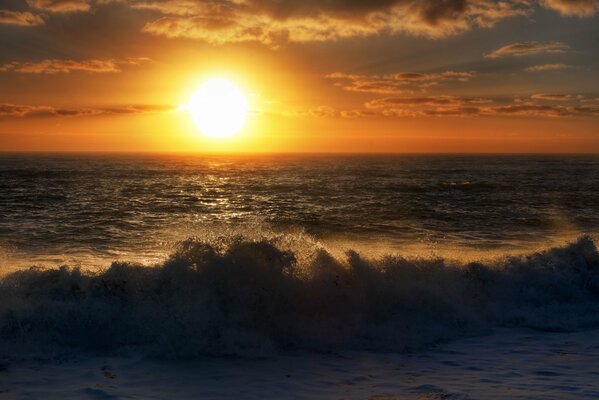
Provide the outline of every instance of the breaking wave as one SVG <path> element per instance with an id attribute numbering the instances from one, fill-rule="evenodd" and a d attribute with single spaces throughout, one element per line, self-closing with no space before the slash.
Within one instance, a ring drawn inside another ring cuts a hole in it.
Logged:
<path id="1" fill-rule="evenodd" d="M 440 259 L 406 259 L 396 256 L 366 258 L 354 251 L 348 251 L 344 257 L 335 257 L 320 247 L 305 252 L 289 249 L 279 240 L 236 238 L 219 243 L 188 239 L 163 263 L 152 268 L 117 261 L 104 271 L 94 273 L 67 267 L 52 269 L 32 268 L 7 275 L 0 280 L 0 356 L 24 350 L 74 349 L 106 354 L 134 351 L 161 357 L 194 357 L 202 355 L 262 355 L 281 350 L 302 349 L 325 351 L 335 349 L 358 349 L 404 351 L 418 349 L 442 340 L 487 333 L 495 327 L 526 327 L 543 330 L 575 330 L 599 325 L 599 254 L 591 237 L 581 237 L 575 243 L 526 256 L 510 257 L 487 263 L 461 263 Z"/>

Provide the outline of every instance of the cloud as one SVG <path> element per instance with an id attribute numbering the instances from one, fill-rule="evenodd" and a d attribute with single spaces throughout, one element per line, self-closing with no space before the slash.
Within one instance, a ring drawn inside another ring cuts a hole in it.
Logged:
<path id="1" fill-rule="evenodd" d="M 170 17 L 164 17 L 147 23 L 143 29 L 144 32 L 171 38 L 177 38 L 181 37 L 195 39 L 216 45 L 220 45 L 229 43 L 258 42 L 273 46 L 278 40 L 279 36 L 270 28 L 266 28 L 266 24 L 258 23 L 255 21 L 237 21 L 233 19 L 197 16 L 188 18 Z"/>
<path id="2" fill-rule="evenodd" d="M 60 108 L 44 105 L 19 105 L 7 103 L 0 103 L 0 118 L 23 118 L 46 117 L 71 117 L 94 116 L 108 116 L 138 114 L 175 111 L 178 107 L 163 105 L 137 105 L 109 107 L 91 108 Z"/>
<path id="3" fill-rule="evenodd" d="M 308 0 L 304 1 L 288 0 L 216 0 L 199 2 L 187 0 L 176 0 L 156 1 L 130 1 L 131 8 L 150 10 L 164 15 L 147 23 L 143 30 L 148 33 L 170 37 L 183 37 L 201 40 L 214 44 L 221 44 L 233 42 L 259 42 L 275 47 L 284 42 L 312 42 L 337 40 L 347 38 L 399 33 L 436 38 L 457 34 L 478 27 L 488 28 L 505 18 L 528 14 L 530 8 L 522 1 L 462 0 L 398 0 L 350 1 L 334 0 L 324 1 Z"/>
<path id="4" fill-rule="evenodd" d="M 83 61 L 50 59 L 37 62 L 12 62 L 0 66 L 0 72 L 13 72 L 39 74 L 47 74 L 68 73 L 78 71 L 92 73 L 112 73 L 121 71 L 120 67 L 127 65 L 138 65 L 144 62 L 151 61 L 147 58 L 127 58 L 119 60 L 81 60 Z"/>
<path id="5" fill-rule="evenodd" d="M 45 12 L 54 13 L 61 13 L 84 12 L 90 11 L 91 7 L 90 2 L 86 0 L 26 0 L 27 4 L 33 9 Z"/>
<path id="6" fill-rule="evenodd" d="M 438 94 L 419 96 L 413 96 L 414 89 L 424 89 L 432 85 L 438 85 L 444 81 L 465 82 L 477 76 L 474 72 L 463 72 L 447 71 L 436 73 L 416 73 L 402 72 L 384 75 L 362 75 L 337 72 L 326 76 L 345 90 L 359 92 L 399 95 L 391 97 L 383 97 L 366 102 L 363 109 L 354 109 L 329 111 L 327 115 L 349 118 L 388 118 L 411 117 L 453 117 L 500 116 L 560 117 L 573 116 L 599 116 L 599 108 L 592 105 L 584 107 L 579 105 L 585 102 L 584 96 L 554 93 L 535 93 L 526 98 L 515 98 L 511 100 L 472 96 L 461 96 Z M 563 68 L 541 66 L 538 70 Z M 547 102 L 560 102 L 564 104 L 548 104 Z"/>
<path id="7" fill-rule="evenodd" d="M 486 28 L 492 28 L 500 21 L 506 18 L 530 15 L 533 11 L 529 0 L 494 1 L 484 1 L 474 2 L 472 3 L 480 9 L 475 18 L 475 21 L 478 26 Z"/>
<path id="8" fill-rule="evenodd" d="M 344 118 L 367 118 L 380 117 L 384 117 L 384 115 L 378 111 L 369 110 L 353 109 L 351 110 L 344 110 L 340 111 L 339 115 Z"/>
<path id="9" fill-rule="evenodd" d="M 481 114 L 481 108 L 475 107 L 456 106 L 456 107 L 436 109 L 432 109 L 424 110 L 423 113 L 426 116 L 446 116 L 457 117 L 476 116 Z"/>
<path id="10" fill-rule="evenodd" d="M 597 103 L 598 106 L 599 104 L 599 97 L 595 98 L 590 98 L 582 99 L 581 102 L 588 103 Z"/>
<path id="11" fill-rule="evenodd" d="M 581 115 L 599 115 L 599 109 L 594 110 L 590 108 L 586 110 L 574 107 L 532 104 L 512 104 L 508 105 L 492 107 L 481 112 L 487 115 L 508 116 L 522 116 L 545 117 L 563 117 Z"/>
<path id="12" fill-rule="evenodd" d="M 475 72 L 466 72 L 447 71 L 438 73 L 423 73 L 401 72 L 383 75 L 360 75 L 337 72 L 327 75 L 326 78 L 335 81 L 336 85 L 341 87 L 345 90 L 355 92 L 363 92 L 385 94 L 400 94 L 410 92 L 416 88 L 421 89 L 438 85 L 444 82 L 465 82 L 470 80 L 475 76 Z"/>
<path id="13" fill-rule="evenodd" d="M 513 43 L 502 47 L 485 56 L 486 58 L 494 59 L 509 56 L 521 56 L 545 53 L 562 53 L 569 50 L 569 46 L 564 43 L 556 41 L 539 42 L 537 41 L 529 41 L 523 42 Z"/>
<path id="14" fill-rule="evenodd" d="M 573 66 L 564 64 L 544 64 L 540 65 L 537 65 L 526 68 L 526 71 L 531 72 L 555 71 L 573 68 Z"/>
<path id="15" fill-rule="evenodd" d="M 173 38 L 191 38 L 217 45 L 229 43 L 259 42 L 275 48 L 286 42 L 314 42 L 333 41 L 348 38 L 403 34 L 433 38 L 440 38 L 458 34 L 477 28 L 491 28 L 503 19 L 520 16 L 528 16 L 533 12 L 535 3 L 531 0 L 375 0 L 371 1 L 345 0 L 174 0 L 25 0 L 32 9 L 45 13 L 60 13 L 91 12 L 94 8 L 111 4 L 125 4 L 136 10 L 159 14 L 144 25 L 143 32 Z M 545 7 L 559 11 L 563 15 L 591 16 L 596 12 L 599 0 L 538 0 Z M 43 21 L 40 16 L 29 13 L 16 13 L 0 12 L 0 23 L 15 23 L 25 26 L 40 25 Z"/>
<path id="16" fill-rule="evenodd" d="M 365 103 L 364 108 L 358 109 L 341 109 L 329 110 L 328 116 L 339 116 L 343 118 L 393 118 L 416 117 L 422 118 L 429 117 L 487 117 L 491 116 L 500 117 L 508 116 L 548 118 L 581 117 L 599 117 L 599 104 L 594 104 L 592 99 L 585 99 L 584 97 L 565 94 L 535 94 L 526 99 L 498 99 L 479 97 L 469 97 L 442 95 L 419 97 L 392 97 L 377 99 Z M 554 102 L 559 100 L 559 104 L 548 104 L 547 101 Z"/>
<path id="17" fill-rule="evenodd" d="M 315 117 L 325 118 L 326 117 L 331 118 L 329 117 L 334 117 L 337 115 L 337 111 L 332 107 L 328 106 L 320 106 L 309 110 L 309 114 Z"/>
<path id="18" fill-rule="evenodd" d="M 541 4 L 545 7 L 557 11 L 564 16 L 590 17 L 599 11 L 599 0 L 541 0 Z"/>
<path id="19" fill-rule="evenodd" d="M 235 2 L 231 2 L 208 0 L 204 1 L 190 0 L 180 0 L 154 1 L 150 0 L 148 1 L 140 1 L 130 2 L 131 8 L 142 10 L 152 10 L 167 15 L 192 16 L 218 16 L 223 17 L 232 13 L 235 8 Z"/>
<path id="20" fill-rule="evenodd" d="M 33 14 L 29 12 L 19 12 L 7 10 L 0 10 L 0 24 L 15 25 L 27 27 L 42 25 L 45 21 L 39 16 Z"/>
<path id="21" fill-rule="evenodd" d="M 564 94 L 553 94 L 541 93 L 539 94 L 535 94 L 530 97 L 533 99 L 541 100 L 558 101 L 568 101 L 572 99 L 572 95 Z"/>
<path id="22" fill-rule="evenodd" d="M 482 104 L 491 102 L 492 100 L 484 98 L 472 97 L 462 97 L 442 95 L 442 96 L 417 97 L 399 98 L 385 98 L 373 100 L 366 103 L 367 108 L 393 107 L 400 106 L 456 106 L 468 104 Z"/>

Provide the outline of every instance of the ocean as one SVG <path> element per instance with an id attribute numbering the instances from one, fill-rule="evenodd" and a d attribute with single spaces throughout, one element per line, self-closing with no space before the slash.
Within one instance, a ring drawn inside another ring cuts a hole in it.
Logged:
<path id="1" fill-rule="evenodd" d="M 104 267 L 116 260 L 151 264 L 165 259 L 180 242 L 190 237 L 209 238 L 238 235 L 254 236 L 288 235 L 328 247 L 331 251 L 353 249 L 379 254 L 442 256 L 479 258 L 497 254 L 518 253 L 551 246 L 584 234 L 594 235 L 599 229 L 599 156 L 466 155 L 112 155 L 90 154 L 1 154 L 0 159 L 0 257 L 4 269 L 30 265 Z"/>
<path id="2" fill-rule="evenodd" d="M 140 155 L 3 154 L 0 158 L 0 240 L 2 247 L 0 290 L 0 354 L 55 349 L 76 349 L 113 355 L 126 350 L 159 357 L 192 358 L 204 355 L 262 356 L 288 350 L 322 351 L 357 350 L 406 352 L 418 350 L 442 341 L 486 334 L 498 328 L 521 327 L 543 331 L 569 331 L 599 326 L 599 254 L 594 242 L 599 226 L 599 157 L 583 156 L 395 155 Z"/>

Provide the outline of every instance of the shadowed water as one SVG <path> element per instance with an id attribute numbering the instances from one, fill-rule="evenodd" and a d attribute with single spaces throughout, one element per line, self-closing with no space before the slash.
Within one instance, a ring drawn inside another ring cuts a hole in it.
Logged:
<path id="1" fill-rule="evenodd" d="M 591 238 L 583 237 L 571 245 L 524 257 L 515 257 L 492 263 L 455 264 L 441 259 L 411 260 L 395 257 L 368 260 L 352 250 L 342 258 L 333 257 L 322 249 L 302 255 L 286 248 L 282 241 L 237 239 L 210 244 L 197 240 L 188 240 L 163 264 L 151 268 L 116 262 L 107 270 L 94 274 L 76 269 L 30 269 L 6 275 L 0 282 L 0 354 L 12 356 L 40 351 L 46 356 L 61 348 L 80 349 L 102 354 L 115 354 L 132 350 L 162 357 L 195 357 L 203 355 L 269 355 L 280 350 L 298 349 L 323 351 L 346 349 L 401 351 L 420 349 L 438 341 L 488 333 L 495 327 L 524 327 L 547 331 L 565 331 L 599 326 L 599 254 Z"/>

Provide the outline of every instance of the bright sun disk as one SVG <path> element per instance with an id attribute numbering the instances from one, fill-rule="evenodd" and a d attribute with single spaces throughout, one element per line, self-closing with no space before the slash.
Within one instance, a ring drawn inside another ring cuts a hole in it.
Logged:
<path id="1" fill-rule="evenodd" d="M 197 91 L 192 95 L 187 106 L 197 128 L 208 137 L 223 138 L 232 136 L 242 128 L 245 122 L 248 106 L 244 93 L 228 80 L 222 79 L 212 79 L 201 84 Z"/>

